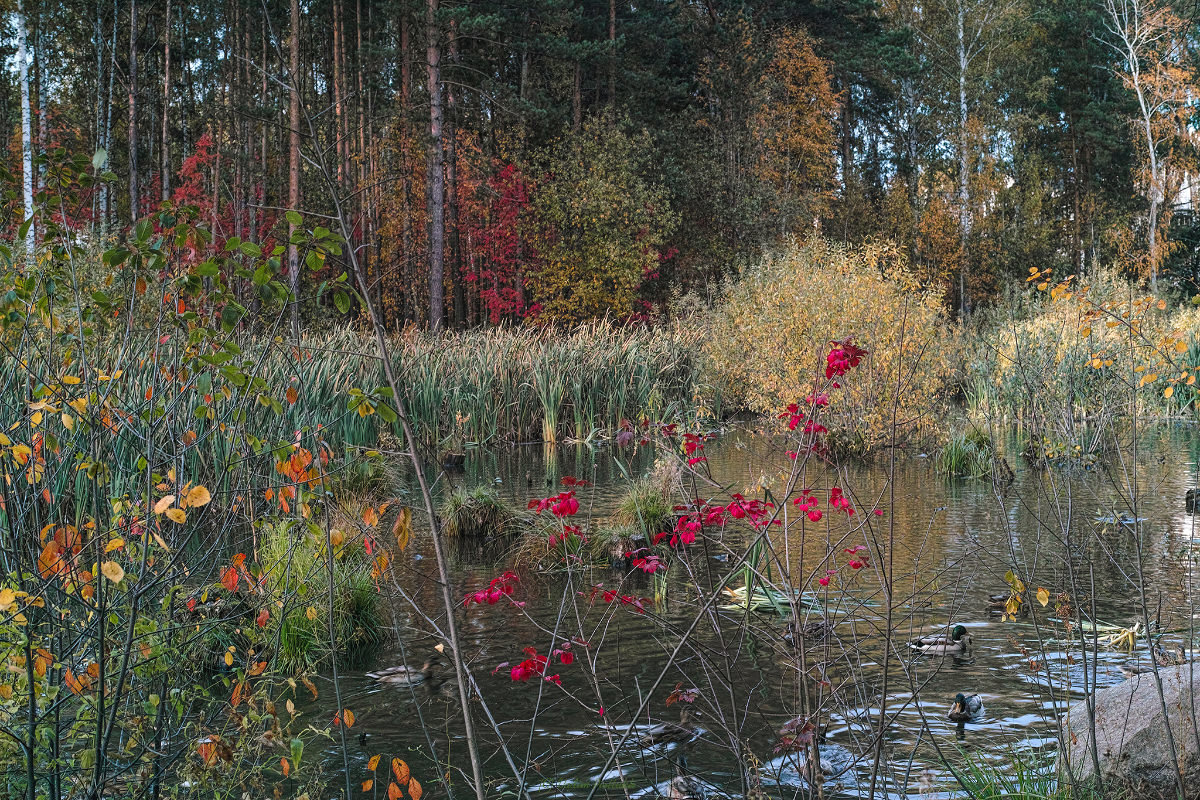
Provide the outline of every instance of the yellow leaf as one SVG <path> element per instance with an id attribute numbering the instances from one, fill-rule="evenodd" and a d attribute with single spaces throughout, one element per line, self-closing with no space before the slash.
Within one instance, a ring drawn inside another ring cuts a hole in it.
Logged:
<path id="1" fill-rule="evenodd" d="M 317 615 L 317 608 L 309 606 L 306 610 L 306 615 L 307 619 L 311 621 L 316 619 Z"/>
<path id="2" fill-rule="evenodd" d="M 1036 594 L 1037 599 L 1041 606 L 1045 607 L 1048 603 L 1050 596 L 1049 592 L 1044 588 L 1039 587 Z"/>
<path id="3" fill-rule="evenodd" d="M 81 381 L 80 377 L 74 376 L 63 376 L 62 380 L 63 384 L 68 385 L 78 385 Z"/>
<path id="4" fill-rule="evenodd" d="M 110 560 L 101 565 L 100 570 L 104 577 L 115 583 L 119 583 L 123 578 L 125 574 L 123 569 L 119 563 Z"/>
<path id="5" fill-rule="evenodd" d="M 224 661 L 226 665 L 230 667 L 233 665 L 233 656 L 231 652 L 226 652 L 224 656 Z"/>
<path id="6" fill-rule="evenodd" d="M 12 442 L 10 438 L 6 435 L 0 432 L 0 446 L 10 446 Z"/>
<path id="7" fill-rule="evenodd" d="M 401 507 L 393 527 L 393 533 L 396 538 L 398 546 L 402 551 L 406 549 L 411 539 L 412 530 L 411 527 L 411 509 L 408 507 Z"/>
<path id="8" fill-rule="evenodd" d="M 1177 340 L 1175 343 L 1175 348 L 1176 352 L 1181 354 L 1186 352 L 1188 348 L 1187 343 L 1182 340 Z"/>
<path id="9" fill-rule="evenodd" d="M 35 427 L 39 425 L 42 421 L 43 415 L 41 411 L 38 411 L 31 415 L 31 426 Z"/>
<path id="10" fill-rule="evenodd" d="M 1086 337 L 1090 336 L 1093 330 L 1089 327 L 1085 327 L 1079 330 L 1080 336 Z"/>
<path id="11" fill-rule="evenodd" d="M 164 513 L 175 502 L 176 496 L 173 494 L 162 497 L 154 506 L 153 510 L 155 514 L 160 515 Z"/>
<path id="12" fill-rule="evenodd" d="M 7 610 L 7 608 L 15 602 L 16 596 L 15 592 L 9 588 L 0 589 L 0 610 Z"/>
<path id="13" fill-rule="evenodd" d="M 67 430 L 73 430 L 74 418 L 69 414 L 63 412 L 61 415 L 62 422 L 64 426 Z"/>
<path id="14" fill-rule="evenodd" d="M 330 543 L 334 549 L 340 549 L 345 540 L 345 534 L 339 529 L 334 529 L 329 533 Z"/>
<path id="15" fill-rule="evenodd" d="M 381 760 L 381 756 L 377 754 L 369 759 L 368 765 L 368 770 L 372 772 L 376 770 L 380 760 Z"/>
<path id="16" fill-rule="evenodd" d="M 106 545 L 105 550 L 106 553 L 119 549 L 125 545 L 123 538 L 117 537 L 112 540 Z"/>
<path id="17" fill-rule="evenodd" d="M 186 514 L 184 510 L 180 508 L 170 508 L 165 512 L 167 517 L 174 522 L 178 524 L 183 524 L 186 520 Z"/>
<path id="18" fill-rule="evenodd" d="M 7 700 L 12 699 L 13 695 L 13 690 L 11 685 L 6 684 L 2 684 L 0 687 L 0 698 Z"/>
<path id="19" fill-rule="evenodd" d="M 185 501 L 184 506 L 194 508 L 203 506 L 207 504 L 211 501 L 211 495 L 208 489 L 202 486 L 195 486 L 187 494 Z"/>
<path id="20" fill-rule="evenodd" d="M 1164 398 L 1169 398 L 1173 395 L 1174 391 L 1174 386 L 1169 386 L 1165 388 L 1163 394 Z"/>

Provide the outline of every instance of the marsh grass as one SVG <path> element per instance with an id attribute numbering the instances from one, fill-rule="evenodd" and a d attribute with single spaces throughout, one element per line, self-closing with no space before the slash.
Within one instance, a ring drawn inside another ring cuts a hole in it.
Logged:
<path id="1" fill-rule="evenodd" d="M 939 472 L 948 476 L 982 478 L 992 476 L 996 453 L 994 444 L 989 436 L 978 428 L 971 428 L 967 430 L 955 432 L 939 450 L 935 460 L 935 466 Z"/>
<path id="2" fill-rule="evenodd" d="M 527 515 L 514 510 L 504 503 L 498 491 L 490 486 L 483 485 L 472 489 L 456 488 L 445 498 L 440 512 L 443 534 L 453 538 L 487 538 L 506 539 L 517 535 L 530 524 Z"/>
<path id="3" fill-rule="evenodd" d="M 617 507 L 616 520 L 619 525 L 640 533 L 648 539 L 661 532 L 671 530 L 674 524 L 674 513 L 671 501 L 661 484 L 654 477 L 646 477 L 633 482 Z"/>
<path id="4" fill-rule="evenodd" d="M 262 527 L 259 539 L 259 561 L 264 570 L 266 590 L 274 597 L 295 599 L 269 619 L 262 632 L 264 642 L 278 641 L 278 665 L 286 671 L 300 671 L 321 665 L 331 654 L 331 641 L 338 642 L 338 653 L 351 653 L 379 643 L 384 639 L 385 623 L 379 594 L 370 576 L 370 561 L 360 536 L 350 534 L 340 546 L 335 546 L 331 593 L 326 542 L 316 538 L 307 526 L 278 524 Z"/>
<path id="5" fill-rule="evenodd" d="M 968 753 L 961 753 L 962 760 L 951 769 L 959 783 L 973 800 L 1070 800 L 1090 800 L 1094 796 L 1090 792 L 1072 793 L 1071 786 L 1061 785 L 1052 760 L 1010 750 L 1007 759 L 999 762 L 986 762 Z"/>

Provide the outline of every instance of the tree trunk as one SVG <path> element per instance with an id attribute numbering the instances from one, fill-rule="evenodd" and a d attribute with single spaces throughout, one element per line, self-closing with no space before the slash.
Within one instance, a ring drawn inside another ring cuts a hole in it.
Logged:
<path id="1" fill-rule="evenodd" d="M 107 168 L 111 157 L 112 135 L 112 120 L 116 67 L 116 57 L 118 30 L 118 7 L 117 0 L 113 0 L 113 22 L 110 46 L 110 57 L 107 96 L 105 107 L 104 147 L 106 152 L 105 168 Z M 106 233 L 110 222 L 109 210 L 110 206 L 110 184 L 106 182 L 101 186 L 100 209 L 100 214 L 102 222 L 102 232 Z"/>
<path id="2" fill-rule="evenodd" d="M 346 180 L 346 149 L 348 145 L 345 134 L 345 120 L 342 60 L 343 38 L 341 18 L 341 3 L 337 0 L 332 3 L 333 13 L 333 82 L 332 89 L 334 106 L 338 186 L 344 188 Z"/>
<path id="3" fill-rule="evenodd" d="M 128 93 L 128 128 L 130 221 L 137 222 L 140 210 L 138 176 L 137 127 L 136 123 L 137 111 L 137 0 L 131 0 L 130 9 L 129 82 Z"/>
<path id="4" fill-rule="evenodd" d="M 288 75 L 290 84 L 289 131 L 289 188 L 288 207 L 298 212 L 300 204 L 300 126 L 301 122 L 300 91 L 300 23 L 299 0 L 290 0 L 290 46 Z M 288 276 L 291 293 L 291 324 L 293 339 L 298 345 L 300 337 L 299 303 L 300 283 L 300 262 L 298 248 L 291 240 L 298 231 L 298 227 L 289 221 Z"/>
<path id="5" fill-rule="evenodd" d="M 164 56 L 162 121 L 160 155 L 160 169 L 161 199 L 164 203 L 170 199 L 169 118 L 171 81 L 170 83 L 170 38 L 171 0 L 166 0 L 166 11 L 164 17 Z"/>
<path id="6" fill-rule="evenodd" d="M 32 220 L 34 213 L 33 178 L 33 149 L 27 37 L 27 22 L 24 9 L 24 0 L 18 0 L 16 19 L 18 50 L 17 54 L 20 88 L 21 112 L 22 185 L 23 213 L 26 221 Z M 28 266 L 33 267 L 35 241 L 35 226 L 31 223 L 24 237 L 25 254 Z"/>
<path id="7" fill-rule="evenodd" d="M 461 266 L 457 172 L 456 94 L 452 85 L 447 87 L 447 110 L 446 133 L 447 143 L 446 172 L 448 192 L 448 231 L 450 239 L 450 252 L 451 278 L 453 286 L 454 324 L 460 328 L 465 322 L 466 310 L 466 297 Z M 458 61 L 458 45 L 456 33 L 456 21 L 450 20 L 449 51 L 451 66 L 456 65 Z"/>
<path id="8" fill-rule="evenodd" d="M 610 106 L 615 110 L 616 100 L 616 75 L 617 71 L 616 36 L 616 0 L 609 0 L 609 15 L 608 24 L 609 52 L 608 98 Z"/>
<path id="9" fill-rule="evenodd" d="M 427 53 L 427 76 L 430 107 L 430 141 L 427 172 L 429 224 L 430 228 L 429 257 L 430 281 L 430 325 L 433 330 L 442 328 L 444 317 L 444 254 L 445 224 L 444 219 L 445 187 L 443 171 L 443 120 L 439 32 L 437 18 L 439 0 L 427 0 L 426 9 Z"/>
<path id="10" fill-rule="evenodd" d="M 402 161 L 402 284 L 402 295 L 406 301 L 402 306 L 402 312 L 410 319 L 416 322 L 421 312 L 415 291 L 416 283 L 412 221 L 413 183 L 412 179 L 411 124 L 411 80 L 410 24 L 407 9 L 403 9 L 401 17 L 400 36 L 401 60 L 401 101 L 402 135 L 401 155 Z"/>
<path id="11" fill-rule="evenodd" d="M 959 0 L 957 7 L 957 43 L 959 67 L 958 71 L 959 175 L 958 198 L 961 245 L 960 264 L 960 314 L 964 317 L 968 314 L 970 308 L 967 291 L 968 247 L 970 228 L 969 194 L 968 111 L 966 83 L 969 63 L 965 30 L 966 9 L 963 0 Z"/>

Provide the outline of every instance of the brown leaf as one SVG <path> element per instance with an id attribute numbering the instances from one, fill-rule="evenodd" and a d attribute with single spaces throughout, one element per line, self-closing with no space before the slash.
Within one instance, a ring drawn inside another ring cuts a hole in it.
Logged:
<path id="1" fill-rule="evenodd" d="M 392 771 L 395 776 L 397 782 L 402 785 L 407 785 L 410 779 L 410 769 L 406 762 L 398 758 L 392 759 Z"/>

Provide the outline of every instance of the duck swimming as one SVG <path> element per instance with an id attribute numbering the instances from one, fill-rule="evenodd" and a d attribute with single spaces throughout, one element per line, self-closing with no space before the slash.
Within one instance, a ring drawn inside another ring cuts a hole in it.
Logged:
<path id="1" fill-rule="evenodd" d="M 697 779 L 687 772 L 686 759 L 685 755 L 680 754 L 676 764 L 676 776 L 668 784 L 666 796 L 669 800 L 705 800 L 707 796 L 704 785 Z"/>
<path id="2" fill-rule="evenodd" d="M 437 659 L 429 659 L 419 669 L 405 665 L 395 666 L 372 672 L 367 672 L 366 676 L 380 682 L 401 686 L 414 686 L 426 682 L 432 678 Z"/>
<path id="3" fill-rule="evenodd" d="M 983 718 L 985 712 L 982 697 L 978 694 L 965 695 L 958 692 L 948 712 L 947 717 L 950 721 L 958 723 L 977 722 Z"/>
<path id="4" fill-rule="evenodd" d="M 701 729 L 690 723 L 691 711 L 686 705 L 681 711 L 679 723 L 666 722 L 660 723 L 647 729 L 639 739 L 639 744 L 643 747 L 651 747 L 664 744 L 689 742 L 699 736 Z"/>
<path id="5" fill-rule="evenodd" d="M 943 655 L 948 654 L 962 654 L 967 652 L 971 649 L 972 638 L 965 627 L 959 623 L 952 627 L 949 635 L 938 634 L 921 637 L 909 642 L 909 647 L 914 650 L 923 654 Z"/>

